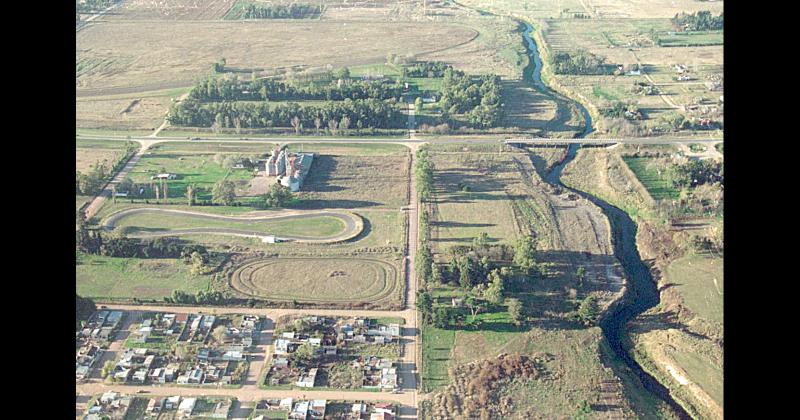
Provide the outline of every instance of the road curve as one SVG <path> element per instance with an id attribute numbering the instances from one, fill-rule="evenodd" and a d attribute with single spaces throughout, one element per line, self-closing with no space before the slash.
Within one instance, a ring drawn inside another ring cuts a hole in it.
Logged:
<path id="1" fill-rule="evenodd" d="M 112 231 L 121 220 L 132 215 L 147 213 L 156 214 L 174 214 L 190 216 L 195 218 L 219 220 L 235 222 L 250 221 L 278 221 L 295 219 L 305 219 L 324 216 L 337 218 L 343 222 L 345 226 L 343 231 L 334 235 L 321 237 L 295 236 L 280 235 L 278 239 L 307 243 L 332 243 L 345 241 L 356 237 L 363 229 L 363 221 L 360 216 L 349 212 L 321 211 L 256 211 L 236 216 L 211 214 L 193 211 L 145 207 L 127 209 L 111 214 L 102 221 L 101 226 L 108 231 Z M 207 227 L 209 228 L 195 228 L 171 229 L 160 232 L 134 233 L 126 236 L 140 238 L 202 234 L 222 235 L 261 238 L 269 235 L 269 233 L 239 229 Z"/>

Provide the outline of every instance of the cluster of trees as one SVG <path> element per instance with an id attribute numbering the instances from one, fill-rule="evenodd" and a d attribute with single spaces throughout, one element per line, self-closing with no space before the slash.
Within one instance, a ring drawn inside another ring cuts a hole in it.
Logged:
<path id="1" fill-rule="evenodd" d="M 111 257 L 160 258 L 181 258 L 187 263 L 194 263 L 197 259 L 195 254 L 199 255 L 204 263 L 208 261 L 209 254 L 206 248 L 197 244 L 189 244 L 176 238 L 162 237 L 141 240 L 104 234 L 99 230 L 89 228 L 80 210 L 76 219 L 76 249 L 84 253 Z"/>
<path id="2" fill-rule="evenodd" d="M 266 6 L 253 4 L 251 3 L 243 8 L 242 19 L 294 19 L 313 18 L 321 14 L 321 6 L 303 3 L 294 3 L 287 5 L 278 4 Z"/>
<path id="3" fill-rule="evenodd" d="M 338 76 L 337 81 L 325 84 L 305 84 L 301 85 L 274 79 L 257 79 L 249 81 L 222 77 L 210 77 L 200 81 L 190 90 L 189 98 L 202 102 L 235 101 L 278 101 L 301 100 L 328 100 L 341 101 L 347 99 L 379 99 L 383 100 L 392 99 L 398 100 L 402 97 L 403 87 L 399 82 L 392 84 L 387 84 L 380 81 L 354 80 L 349 80 L 349 70 L 345 69 L 337 72 L 333 76 Z"/>
<path id="4" fill-rule="evenodd" d="M 579 322 L 586 326 L 591 326 L 595 325 L 599 316 L 600 312 L 596 296 L 589 295 L 580 302 L 578 309 L 570 314 L 570 318 L 575 321 Z"/>
<path id="5" fill-rule="evenodd" d="M 643 119 L 643 115 L 637 104 L 618 101 L 614 103 L 611 107 L 604 108 L 600 110 L 601 115 L 610 118 L 622 118 L 630 120 L 639 120 Z"/>
<path id="6" fill-rule="evenodd" d="M 442 118 L 447 121 L 451 121 L 451 116 L 458 114 L 468 114 L 468 124 L 474 128 L 487 128 L 499 126 L 503 116 L 503 108 L 500 81 L 500 77 L 496 75 L 467 76 L 463 72 L 449 68 L 443 72 L 443 79 L 440 91 L 441 98 L 439 103 L 442 110 Z"/>
<path id="7" fill-rule="evenodd" d="M 679 13 L 674 16 L 671 21 L 675 27 L 681 30 L 694 31 L 722 30 L 724 26 L 723 12 L 718 16 L 713 16 L 710 11 L 700 11 L 691 14 L 683 13 Z"/>
<path id="8" fill-rule="evenodd" d="M 281 208 L 286 207 L 291 204 L 294 198 L 290 189 L 278 183 L 271 186 L 265 196 L 265 203 L 266 207 L 270 207 Z"/>
<path id="9" fill-rule="evenodd" d="M 418 199 L 421 201 L 426 201 L 429 197 L 432 191 L 433 185 L 433 173 L 434 167 L 429 158 L 428 151 L 421 149 L 417 152 L 416 163 L 414 169 L 414 175 L 416 179 Z"/>
<path id="10" fill-rule="evenodd" d="M 394 100 L 384 101 L 376 99 L 363 99 L 353 100 L 347 99 L 343 101 L 331 101 L 321 105 L 302 106 L 293 102 L 271 106 L 267 103 L 229 102 L 201 103 L 195 100 L 185 100 L 174 105 L 167 118 L 171 125 L 202 127 L 247 128 L 293 127 L 299 132 L 305 127 L 315 126 L 318 131 L 325 123 L 334 135 L 338 129 L 346 132 L 350 128 L 399 128 L 404 126 L 401 113 L 397 112 Z"/>
<path id="11" fill-rule="evenodd" d="M 616 68 L 615 66 L 606 64 L 604 58 L 583 50 L 569 52 L 555 52 L 550 57 L 550 63 L 553 69 L 556 74 L 574 75 L 605 75 L 612 74 Z"/>
<path id="12" fill-rule="evenodd" d="M 75 306 L 76 310 L 76 331 L 82 327 L 82 323 L 88 320 L 92 313 L 94 313 L 96 309 L 96 305 L 91 299 L 82 297 L 76 294 L 76 302 Z"/>
<path id="13" fill-rule="evenodd" d="M 671 165 L 667 171 L 667 176 L 675 187 L 682 188 L 689 187 L 693 188 L 701 185 L 718 183 L 724 186 L 724 163 L 708 159 L 710 160 L 691 160 L 683 164 L 677 165 Z"/>
<path id="14" fill-rule="evenodd" d="M 406 66 L 405 75 L 408 77 L 434 78 L 443 77 L 446 69 L 453 69 L 450 65 L 440 61 L 425 61 L 423 62 L 417 62 Z"/>
<path id="15" fill-rule="evenodd" d="M 168 303 L 187 304 L 205 304 L 218 305 L 223 304 L 227 301 L 225 297 L 220 291 L 211 291 L 207 292 L 200 290 L 196 294 L 192 294 L 179 290 L 174 290 L 171 297 L 164 297 L 163 300 Z"/>

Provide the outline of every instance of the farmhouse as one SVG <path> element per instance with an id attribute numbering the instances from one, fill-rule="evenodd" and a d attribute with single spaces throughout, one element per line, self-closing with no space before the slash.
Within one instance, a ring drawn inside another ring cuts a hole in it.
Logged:
<path id="1" fill-rule="evenodd" d="M 177 178 L 177 174 L 167 173 L 161 173 L 163 174 L 159 174 L 151 176 L 151 180 L 173 180 Z"/>

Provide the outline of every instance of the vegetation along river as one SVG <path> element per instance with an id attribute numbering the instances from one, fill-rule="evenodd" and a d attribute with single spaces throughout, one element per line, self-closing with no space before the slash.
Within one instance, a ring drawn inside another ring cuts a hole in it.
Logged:
<path id="1" fill-rule="evenodd" d="M 638 376 L 646 389 L 666 402 L 681 419 L 691 419 L 689 415 L 670 395 L 668 389 L 644 370 L 625 349 L 622 344 L 625 336 L 625 328 L 628 321 L 659 303 L 659 294 L 649 269 L 642 261 L 636 245 L 636 237 L 637 227 L 627 213 L 592 195 L 568 188 L 562 184 L 560 178 L 563 169 L 575 156 L 580 144 L 571 144 L 565 159 L 550 172 L 545 180 L 551 184 L 575 192 L 600 207 L 610 223 L 612 234 L 612 241 L 615 255 L 623 267 L 627 278 L 626 291 L 620 302 L 611 309 L 600 322 L 600 326 L 610 347 L 632 372 Z M 542 63 L 536 44 L 532 38 L 533 27 L 524 21 L 526 29 L 523 34 L 531 60 L 524 72 L 524 79 L 544 94 L 563 97 L 554 92 L 544 84 L 541 78 Z M 572 101 L 582 114 L 586 125 L 584 131 L 577 137 L 585 137 L 593 131 L 591 116 L 587 109 L 576 101 Z"/>

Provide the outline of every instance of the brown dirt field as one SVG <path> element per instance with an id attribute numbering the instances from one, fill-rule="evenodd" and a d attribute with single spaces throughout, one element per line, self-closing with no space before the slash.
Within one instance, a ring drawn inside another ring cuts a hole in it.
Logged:
<path id="1" fill-rule="evenodd" d="M 322 154 L 314 160 L 311 172 L 304 183 L 300 196 L 305 200 L 304 205 L 310 208 L 362 208 L 381 207 L 398 208 L 407 204 L 409 167 L 409 155 L 371 156 L 354 156 L 327 154 Z"/>
<path id="2" fill-rule="evenodd" d="M 208 20 L 221 19 L 234 4 L 237 0 L 127 0 L 111 14 L 108 19 L 112 20 L 121 19 L 154 19 L 177 20 Z"/>
<path id="3" fill-rule="evenodd" d="M 120 156 L 124 154 L 124 150 L 118 150 L 93 148 L 91 149 L 76 149 L 76 170 L 84 173 L 88 171 L 90 167 L 106 159 L 111 164 Z"/>
<path id="4" fill-rule="evenodd" d="M 387 53 L 408 52 L 418 54 L 438 50 L 467 41 L 474 36 L 475 31 L 466 27 L 446 24 L 432 26 L 418 23 L 317 22 L 283 21 L 265 22 L 119 21 L 94 24 L 79 32 L 76 37 L 76 59 L 80 62 L 103 61 L 105 68 L 101 71 L 86 71 L 77 78 L 78 94 L 83 90 L 94 89 L 96 95 L 105 90 L 141 86 L 146 90 L 177 85 L 191 85 L 210 70 L 210 64 L 225 56 L 229 67 L 239 69 L 249 76 L 250 71 L 290 66 L 335 66 L 384 62 Z"/>
<path id="5" fill-rule="evenodd" d="M 84 99 L 76 100 L 76 126 L 82 128 L 141 129 L 151 130 L 156 128 L 162 123 L 171 103 L 170 97 L 152 97 L 148 98 L 134 99 L 129 98 L 123 99 Z"/>

